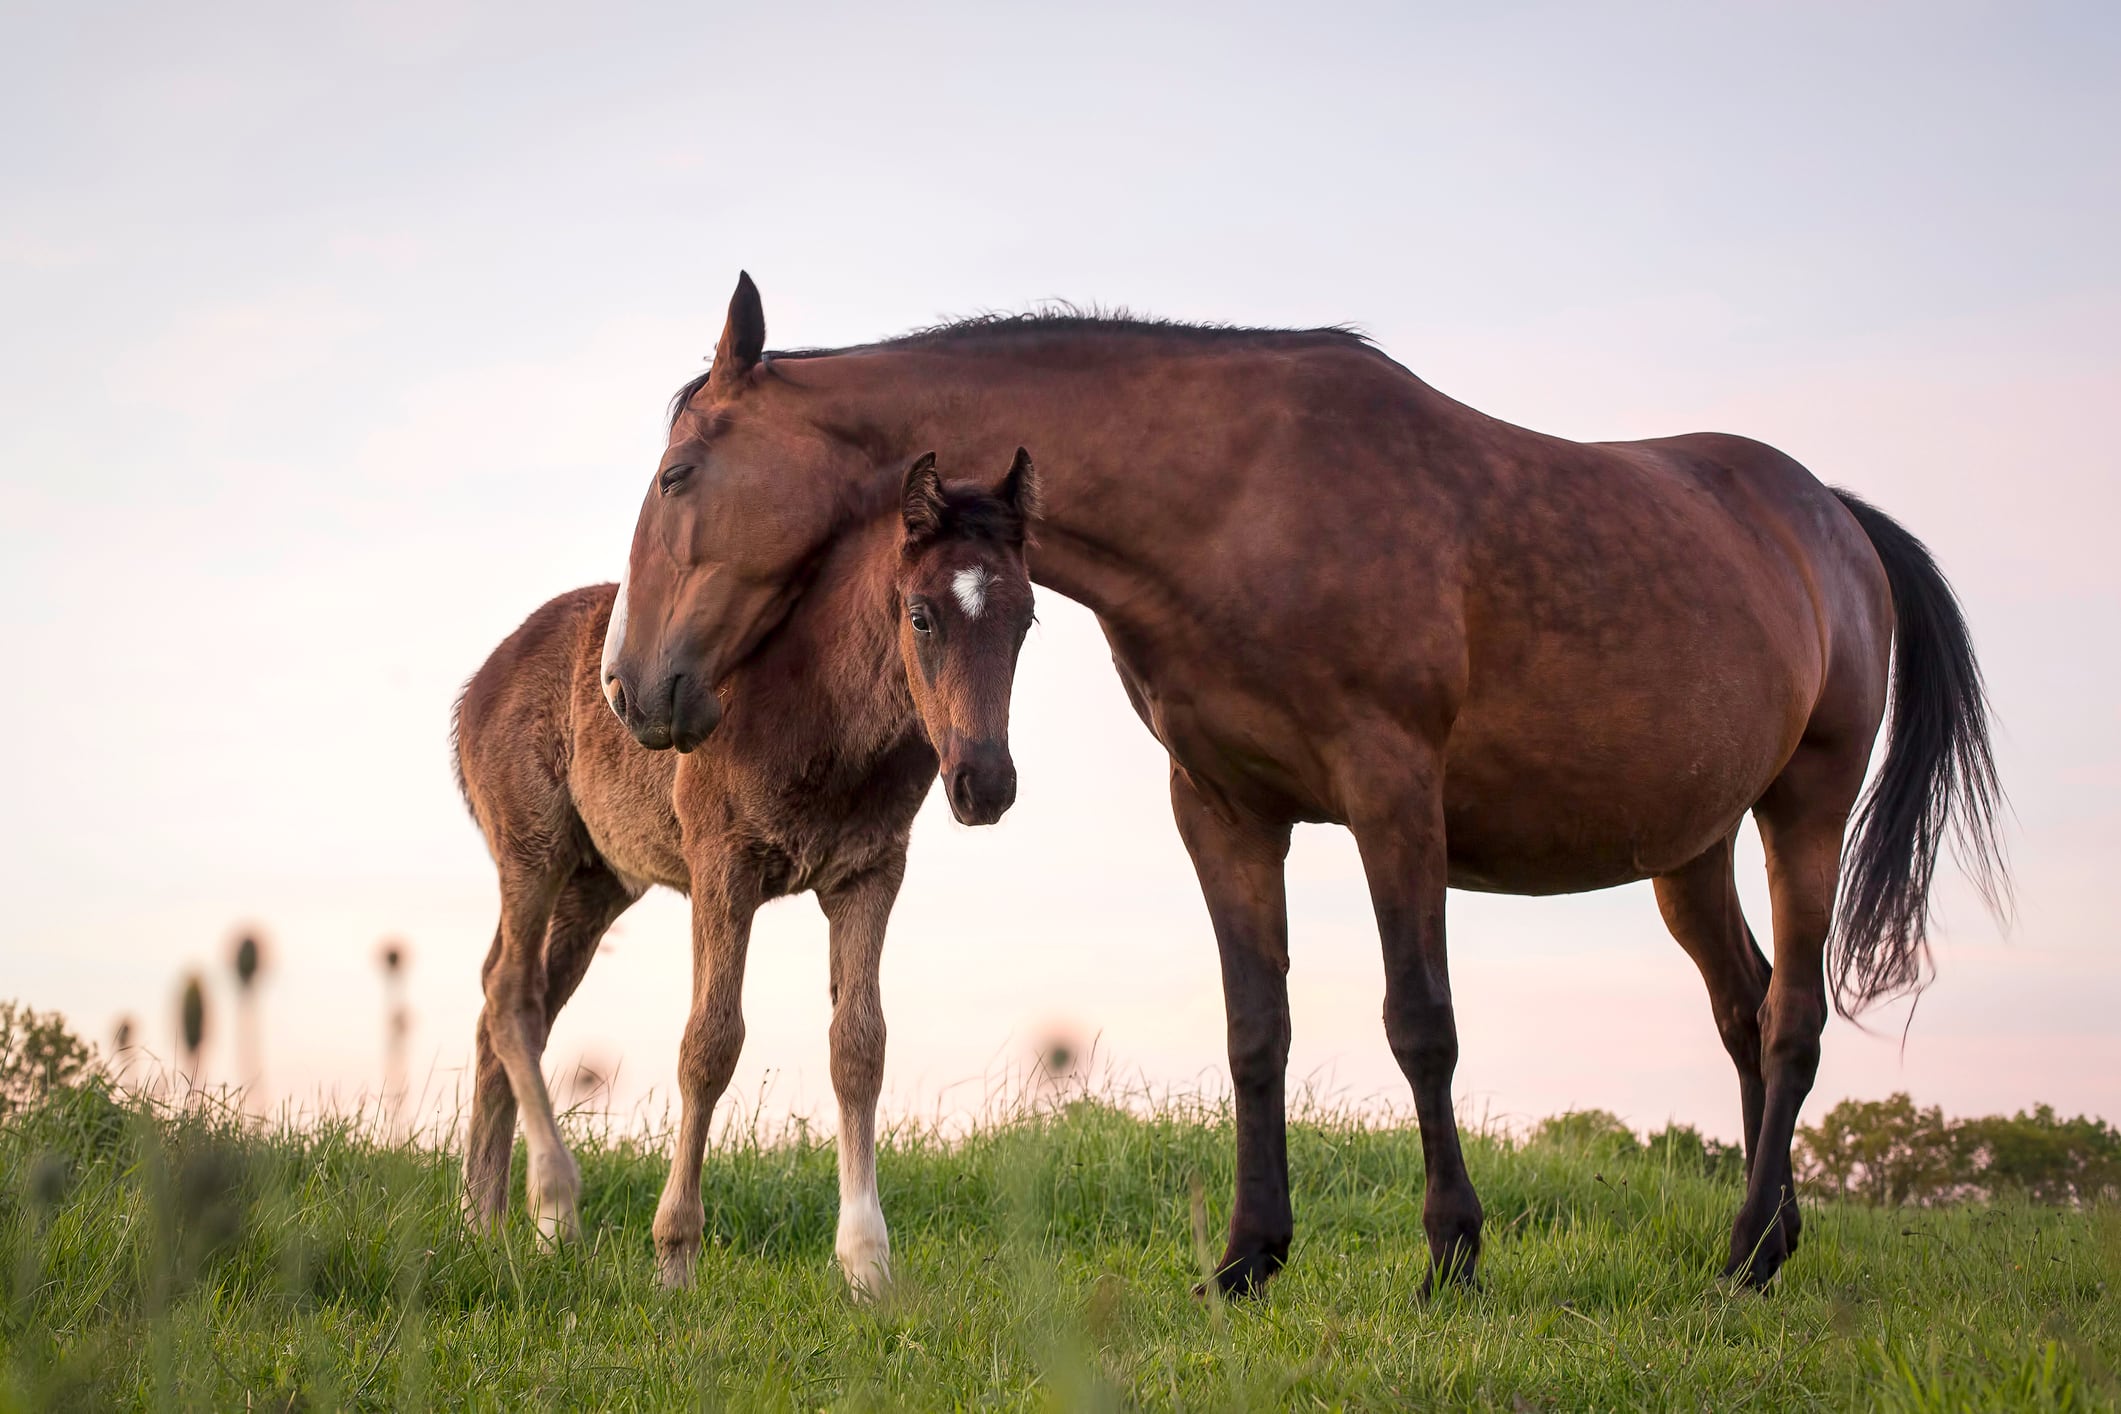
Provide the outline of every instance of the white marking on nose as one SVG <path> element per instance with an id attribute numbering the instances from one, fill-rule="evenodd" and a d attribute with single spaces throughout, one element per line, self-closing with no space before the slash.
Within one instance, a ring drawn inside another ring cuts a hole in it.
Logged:
<path id="1" fill-rule="evenodd" d="M 626 627 L 630 573 L 630 563 L 627 572 L 622 577 L 610 618 L 601 659 L 601 672 L 604 694 L 615 710 L 617 705 L 613 697 L 613 672 L 615 663 L 623 645 Z"/>
<path id="2" fill-rule="evenodd" d="M 987 586 L 989 582 L 989 572 L 982 565 L 959 570 L 953 577 L 952 588 L 957 601 L 968 618 L 978 618 L 983 611 Z"/>

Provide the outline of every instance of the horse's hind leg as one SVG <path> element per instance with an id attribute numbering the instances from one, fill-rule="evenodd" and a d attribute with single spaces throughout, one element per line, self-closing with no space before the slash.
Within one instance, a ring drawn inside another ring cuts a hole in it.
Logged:
<path id="1" fill-rule="evenodd" d="M 875 1125 L 885 1059 L 886 1029 L 879 987 L 879 968 L 886 927 L 903 872 L 903 855 L 847 885 L 819 896 L 830 925 L 831 1023 L 831 1073 L 840 1112 L 838 1159 L 840 1201 L 835 1254 L 856 1297 L 875 1298 L 889 1281 L 889 1238 L 876 1186 Z"/>
<path id="2" fill-rule="evenodd" d="M 540 1067 L 547 1034 L 545 948 L 548 929 L 565 877 L 560 871 L 505 863 L 502 868 L 502 916 L 499 934 L 485 970 L 486 1003 L 479 1031 L 497 1057 L 522 1118 L 529 1155 L 528 1204 L 541 1234 L 551 1240 L 577 1235 L 575 1205 L 579 1190 L 579 1172 L 562 1139 Z M 494 1126 L 475 1112 L 472 1149 L 467 1161 L 489 1166 L 471 1177 L 479 1184 L 468 1195 L 491 1191 L 491 1166 L 499 1152 L 505 1189 L 505 1149 L 494 1137 Z"/>
<path id="3" fill-rule="evenodd" d="M 1733 838 L 1727 838 L 1694 861 L 1654 881 L 1657 900 L 1668 929 L 1695 962 L 1707 986 L 1718 1032 L 1738 1072 L 1742 1110 L 1743 1140 L 1748 1172 L 1753 1162 L 1765 1098 L 1765 1080 L 1762 1068 L 1761 1008 L 1769 987 L 1770 968 L 1743 916 L 1733 872 Z"/>
<path id="4" fill-rule="evenodd" d="M 466 1140 L 464 1206 L 465 1216 L 472 1226 L 487 1231 L 498 1227 L 505 1214 L 509 1196 L 509 1169 L 518 1112 L 513 1089 L 493 1042 L 491 1016 L 483 1009 L 476 1027 L 473 1107 Z M 498 930 L 481 973 L 489 977 L 498 965 L 504 948 Z"/>
<path id="5" fill-rule="evenodd" d="M 599 943 L 614 921 L 641 896 L 598 859 L 578 868 L 564 886 L 554 906 L 545 947 L 545 1015 L 548 1028 L 579 985 L 596 952 Z"/>
<path id="6" fill-rule="evenodd" d="M 1794 1248 L 1797 1231 L 1791 1147 L 1798 1113 L 1816 1077 L 1828 1004 L 1824 963 L 1847 820 L 1861 786 L 1868 749 L 1805 741 L 1755 809 L 1766 855 L 1773 909 L 1774 961 L 1762 1015 L 1765 1095 L 1746 1197 L 1735 1222 L 1726 1272 L 1759 1287 L 1771 1280 Z"/>
<path id="7" fill-rule="evenodd" d="M 508 1173 L 517 1116 L 516 1096 L 494 1041 L 491 1017 L 482 1011 L 477 1028 L 474 1101 L 465 1157 L 465 1207 L 467 1217 L 475 1227 L 492 1228 L 504 1217 L 508 1200 Z M 578 985 L 603 934 L 619 914 L 637 897 L 599 861 L 576 870 L 561 888 L 551 909 L 543 950 L 543 1034 L 547 1036 L 559 1010 Z M 482 972 L 488 979 L 503 964 L 503 933 L 498 932 Z"/>

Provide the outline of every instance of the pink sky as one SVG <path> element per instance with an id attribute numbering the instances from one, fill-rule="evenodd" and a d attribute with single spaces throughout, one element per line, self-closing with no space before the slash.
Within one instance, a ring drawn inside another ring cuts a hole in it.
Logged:
<path id="1" fill-rule="evenodd" d="M 2053 1104 L 2121 1117 L 2121 973 L 2106 890 L 2120 836 L 2113 409 L 2121 404 L 2117 37 L 2106 13 L 1878 7 L 1586 17 L 1573 10 L 1111 13 L 1013 19 L 979 10 L 638 13 L 585 31 L 542 11 L 398 6 L 347 16 L 43 15 L 0 62 L 10 130 L 41 135 L 0 157 L 0 372 L 12 396 L 0 433 L 0 720 L 17 746 L 0 815 L 0 994 L 64 1011 L 95 1036 L 127 1012 L 166 1050 L 183 969 L 221 966 L 230 930 L 256 919 L 276 944 L 265 1012 L 269 1080 L 279 1094 L 359 1096 L 381 1079 L 380 939 L 410 940 L 416 1066 L 446 1091 L 467 1050 L 494 905 L 491 867 L 448 778 L 449 700 L 497 640 L 551 593 L 617 574 L 671 389 L 698 368 L 740 265 L 760 279 L 776 344 L 839 343 L 1051 295 L 1239 323 L 1359 322 L 1420 376 L 1493 414 L 1561 435 L 1598 439 L 1716 428 L 1762 437 L 1891 511 L 1931 544 L 1964 599 L 1996 698 L 2020 909 L 2005 938 L 1952 871 L 1940 879 L 1940 975 L 1901 1045 L 1901 1011 L 1832 1027 L 1813 1105 L 1904 1089 L 1959 1113 Z M 1223 1085 L 1221 1002 L 1206 919 L 1167 814 L 1161 753 L 1128 711 L 1088 614 L 1048 595 L 1017 686 L 1018 808 L 997 830 L 963 831 L 930 801 L 885 961 L 894 1110 L 966 1109 L 1049 1033 L 1093 1037 L 1118 1078 L 1151 1086 Z M 1453 895 L 1451 923 L 1466 1112 L 1519 1121 L 1575 1105 L 1735 1134 L 1735 1087 L 1697 980 L 1642 887 L 1542 902 Z M 1403 1107 L 1406 1093 L 1382 1041 L 1375 932 L 1347 837 L 1303 831 L 1291 867 L 1295 1074 L 1344 1099 Z M 625 918 L 554 1037 L 554 1061 L 619 1062 L 621 1106 L 668 1084 L 686 988 L 683 901 L 659 895 Z M 740 1090 L 780 1114 L 826 1103 L 824 926 L 811 903 L 773 907 L 756 929 Z M 1766 921 L 1756 850 L 1740 866 L 1749 913 Z"/>

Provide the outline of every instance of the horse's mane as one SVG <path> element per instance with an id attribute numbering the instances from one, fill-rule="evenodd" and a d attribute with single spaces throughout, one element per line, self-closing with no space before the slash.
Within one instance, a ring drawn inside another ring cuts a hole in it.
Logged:
<path id="1" fill-rule="evenodd" d="M 1155 337 L 1188 343 L 1266 343 L 1293 340 L 1328 340 L 1363 348 L 1376 347 L 1367 333 L 1351 323 L 1307 328 L 1254 327 L 1212 322 L 1193 322 L 1137 315 L 1121 307 L 1106 307 L 1055 300 L 1028 311 L 988 311 L 918 328 L 888 339 L 837 347 L 804 347 L 767 351 L 764 359 L 794 361 L 892 349 L 943 348 L 964 345 L 1031 342 L 1056 336 L 1094 334 Z M 672 398 L 670 417 L 672 422 L 711 376 L 711 368 L 688 381 Z"/>

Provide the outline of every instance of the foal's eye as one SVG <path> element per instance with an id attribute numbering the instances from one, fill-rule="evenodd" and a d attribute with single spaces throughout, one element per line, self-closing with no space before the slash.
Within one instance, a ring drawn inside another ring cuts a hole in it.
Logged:
<path id="1" fill-rule="evenodd" d="M 680 464 L 665 469 L 659 474 L 658 483 L 661 494 L 668 495 L 673 493 L 685 484 L 695 468 L 692 464 Z"/>
<path id="2" fill-rule="evenodd" d="M 908 614 L 911 625 L 916 632 L 922 634 L 929 634 L 932 630 L 932 623 L 928 614 L 924 607 L 917 605 L 909 606 Z"/>

